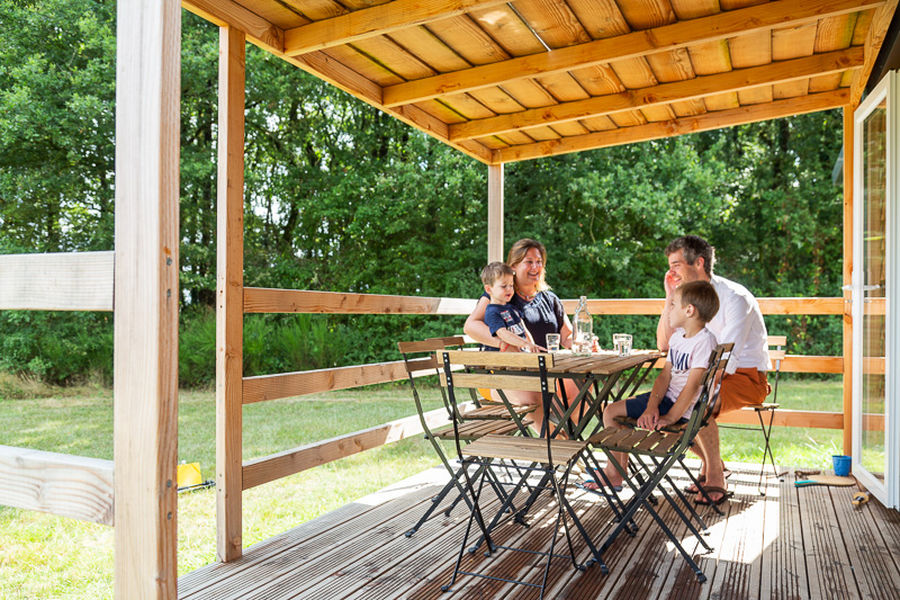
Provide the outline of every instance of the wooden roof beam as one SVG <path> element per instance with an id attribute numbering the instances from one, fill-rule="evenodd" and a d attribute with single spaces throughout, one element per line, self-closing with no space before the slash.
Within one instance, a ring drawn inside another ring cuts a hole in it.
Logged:
<path id="1" fill-rule="evenodd" d="M 738 91 L 758 86 L 769 85 L 831 73 L 861 66 L 863 62 L 863 50 L 862 45 L 848 49 L 815 55 L 685 80 L 576 101 L 569 102 L 455 124 L 449 127 L 450 141 L 458 141 L 495 135 L 531 127 L 551 125 L 586 118 L 657 106 L 679 101 L 691 100 L 710 95 Z"/>
<path id="2" fill-rule="evenodd" d="M 181 0 L 182 7 L 221 27 L 228 25 L 244 32 L 251 42 L 270 52 L 278 54 L 282 53 L 284 46 L 284 31 L 280 28 L 231 0 Z"/>
<path id="3" fill-rule="evenodd" d="M 851 84 L 851 95 L 850 104 L 854 109 L 859 103 L 882 45 L 892 18 L 898 6 L 898 0 L 888 0 L 882 7 L 875 11 L 871 24 L 867 32 L 864 44 L 865 52 L 865 58 L 863 68 L 854 74 Z"/>
<path id="4" fill-rule="evenodd" d="M 546 74 L 562 72 L 665 51 L 767 29 L 796 26 L 826 17 L 850 13 L 881 6 L 885 0 L 777 0 L 754 6 L 720 13 L 713 15 L 558 49 L 549 52 L 529 55 L 385 87 L 383 95 L 385 106 L 391 107 L 425 100 L 450 93 L 460 93 L 499 85 L 505 82 Z"/>
<path id="5" fill-rule="evenodd" d="M 777 118 L 829 109 L 846 105 L 850 97 L 849 87 L 837 90 L 722 111 L 712 112 L 702 115 L 612 130 L 505 148 L 493 151 L 493 162 L 497 164 L 538 158 L 675 136 Z"/>
<path id="6" fill-rule="evenodd" d="M 355 42 L 365 38 L 388 34 L 396 30 L 424 24 L 436 20 L 449 18 L 479 9 L 505 3 L 507 0 L 393 0 L 393 1 L 359 10 L 335 17 L 317 21 L 291 29 L 285 30 L 285 53 L 291 56 L 296 56 L 312 51 Z"/>

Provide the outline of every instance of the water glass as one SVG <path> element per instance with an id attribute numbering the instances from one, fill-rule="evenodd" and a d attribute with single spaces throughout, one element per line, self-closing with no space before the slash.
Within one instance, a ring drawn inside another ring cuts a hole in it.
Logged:
<path id="1" fill-rule="evenodd" d="M 549 333 L 545 335 L 546 339 L 546 347 L 548 351 L 552 353 L 559 352 L 560 346 L 560 333 Z"/>
<path id="2" fill-rule="evenodd" d="M 617 355 L 624 356 L 630 355 L 632 348 L 632 334 L 618 333 L 613 335 L 613 345 Z"/>

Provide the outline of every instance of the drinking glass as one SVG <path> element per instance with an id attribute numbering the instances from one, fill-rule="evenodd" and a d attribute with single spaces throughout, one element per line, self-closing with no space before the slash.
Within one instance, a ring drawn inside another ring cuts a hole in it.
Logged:
<path id="1" fill-rule="evenodd" d="M 545 335 L 546 339 L 546 347 L 548 351 L 552 353 L 559 352 L 560 346 L 560 333 L 549 333 Z"/>
<path id="2" fill-rule="evenodd" d="M 615 351 L 618 355 L 623 356 L 630 355 L 632 348 L 632 334 L 618 333 L 613 335 L 613 343 Z"/>

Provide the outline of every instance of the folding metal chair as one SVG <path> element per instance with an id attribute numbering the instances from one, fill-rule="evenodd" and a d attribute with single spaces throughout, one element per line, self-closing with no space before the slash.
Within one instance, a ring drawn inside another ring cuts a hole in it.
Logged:
<path id="1" fill-rule="evenodd" d="M 719 344 L 711 355 L 709 364 L 703 378 L 700 395 L 687 424 L 680 430 L 663 430 L 651 431 L 627 428 L 607 428 L 592 436 L 589 441 L 595 446 L 603 450 L 611 464 L 617 469 L 634 494 L 627 504 L 623 518 L 619 519 L 603 544 L 599 548 L 601 553 L 608 549 L 618 535 L 627 528 L 637 510 L 643 506 L 689 564 L 700 582 L 704 582 L 706 577 L 691 556 L 686 552 L 678 538 L 660 516 L 650 500 L 654 491 L 659 490 L 675 512 L 707 552 L 711 550 L 692 520 L 696 520 L 705 528 L 702 520 L 668 474 L 672 466 L 683 461 L 686 453 L 701 427 L 709 406 L 714 405 L 719 393 L 715 385 L 716 373 L 727 363 L 733 344 Z M 638 473 L 630 477 L 625 467 L 615 459 L 613 452 L 628 454 L 629 461 L 638 464 Z M 665 481 L 684 506 L 688 508 L 689 515 L 685 513 L 664 486 L 659 485 Z"/>
<path id="2" fill-rule="evenodd" d="M 764 439 L 764 450 L 760 470 L 758 486 L 759 495 L 767 495 L 763 485 L 767 456 L 773 469 L 774 476 L 781 477 L 784 473 L 779 473 L 775 462 L 770 440 L 775 411 L 781 406 L 777 401 L 778 386 L 781 364 L 785 356 L 786 336 L 768 336 L 767 341 L 769 358 L 774 364 L 775 379 L 772 388 L 772 401 L 751 407 L 755 412 L 759 422 L 758 426 L 754 425 L 739 425 L 719 424 L 720 428 L 751 431 L 760 431 Z M 768 414 L 768 418 L 764 421 L 763 413 Z"/>
<path id="3" fill-rule="evenodd" d="M 531 423 L 526 415 L 534 409 L 530 407 L 507 407 L 503 405 L 489 405 L 481 403 L 474 394 L 472 398 L 474 406 L 460 413 L 451 405 L 443 386 L 440 391 L 447 419 L 457 424 L 456 428 L 447 424 L 436 430 L 430 425 L 436 420 L 425 412 L 415 381 L 415 375 L 428 374 L 439 375 L 441 370 L 434 352 L 448 348 L 461 348 L 464 342 L 462 337 L 448 337 L 409 342 L 399 342 L 398 346 L 403 358 L 416 408 L 424 434 L 450 475 L 450 479 L 440 492 L 432 498 L 432 503 L 415 525 L 406 532 L 406 537 L 412 536 L 432 515 L 451 490 L 456 488 L 459 493 L 455 500 L 443 511 L 447 517 L 460 500 L 467 500 L 461 482 L 462 470 L 451 465 L 439 441 L 444 440 L 450 441 L 458 437 L 465 443 L 487 434 L 509 435 L 524 432 Z"/>
<path id="4" fill-rule="evenodd" d="M 571 469 L 587 446 L 587 442 L 563 439 L 486 435 L 465 446 L 457 441 L 456 449 L 463 466 L 462 470 L 470 507 L 470 515 L 450 583 L 441 587 L 444 592 L 450 590 L 461 574 L 540 588 L 540 598 L 544 597 L 551 560 L 555 557 L 569 558 L 575 570 L 584 570 L 584 566 L 577 561 L 570 531 L 570 521 L 580 533 L 603 572 L 608 571 L 600 555 L 564 494 Z M 504 515 L 514 510 L 513 503 L 518 491 L 526 486 L 528 477 L 538 474 L 557 504 L 555 522 L 549 550 L 541 551 L 496 544 L 483 513 L 482 493 L 491 465 L 498 460 L 517 462 L 525 473 L 506 496 L 502 498 L 496 515 Z M 549 415 L 554 387 L 547 375 L 547 362 L 553 360 L 552 355 L 513 353 L 488 357 L 493 365 L 514 367 L 518 369 L 535 369 L 533 374 L 505 374 L 501 372 L 470 373 L 457 371 L 455 367 L 485 364 L 474 352 L 446 352 L 442 353 L 444 370 L 442 380 L 452 404 L 457 407 L 459 389 L 487 388 L 540 392 L 545 413 Z M 484 555 L 489 556 L 499 549 L 522 552 L 547 558 L 539 582 L 501 577 L 461 569 L 462 558 L 466 550 L 473 523 L 477 525 L 487 549 Z M 556 548 L 561 524 L 564 532 L 569 554 L 556 554 Z M 470 476 L 468 466 L 477 466 L 476 475 Z"/>

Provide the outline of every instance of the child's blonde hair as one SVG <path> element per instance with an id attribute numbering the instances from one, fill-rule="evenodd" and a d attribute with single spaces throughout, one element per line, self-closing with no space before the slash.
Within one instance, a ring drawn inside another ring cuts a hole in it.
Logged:
<path id="1" fill-rule="evenodd" d="M 514 271 L 511 267 L 504 263 L 499 261 L 495 261 L 487 264 L 483 269 L 481 273 L 481 279 L 484 285 L 491 286 L 502 276 L 514 276 Z"/>

